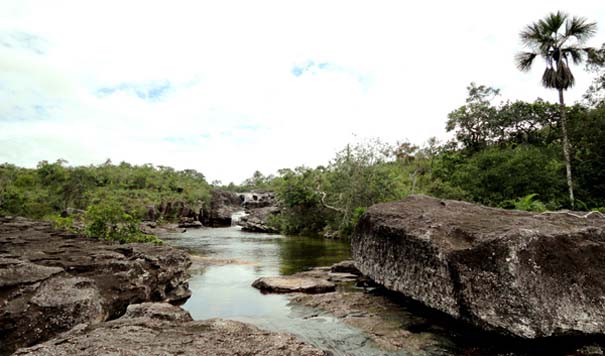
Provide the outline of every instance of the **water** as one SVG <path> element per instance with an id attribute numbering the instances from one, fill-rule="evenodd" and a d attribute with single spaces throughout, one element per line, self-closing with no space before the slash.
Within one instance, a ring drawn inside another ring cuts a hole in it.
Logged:
<path id="1" fill-rule="evenodd" d="M 332 352 L 336 355 L 383 355 L 388 354 L 374 346 L 363 332 L 347 325 L 338 319 L 325 315 L 318 315 L 316 311 L 304 307 L 289 305 L 288 295 L 270 294 L 263 295 L 257 290 L 251 287 L 253 281 L 262 276 L 285 275 L 291 274 L 319 266 L 326 266 L 350 258 L 350 247 L 347 242 L 317 238 L 298 237 L 242 232 L 237 226 L 227 228 L 198 229 L 162 237 L 168 244 L 186 249 L 192 254 L 219 260 L 236 260 L 229 264 L 209 266 L 201 269 L 193 269 L 190 281 L 191 297 L 183 307 L 197 320 L 217 317 L 250 323 L 267 330 L 292 333 L 305 341 Z M 397 356 L 402 353 L 390 353 Z"/>
<path id="2" fill-rule="evenodd" d="M 350 258 L 350 248 L 347 242 L 315 238 L 296 237 L 242 232 L 238 227 L 195 229 L 162 237 L 168 244 L 188 250 L 192 254 L 224 263 L 203 268 L 195 268 L 191 270 L 190 288 L 193 294 L 183 307 L 197 320 L 213 318 L 221 318 L 247 322 L 266 330 L 291 333 L 303 340 L 335 355 L 371 356 L 386 355 L 434 356 L 441 355 L 524 355 L 567 355 L 566 347 L 561 348 L 551 339 L 525 346 L 517 344 L 519 340 L 492 338 L 473 329 L 468 330 L 450 318 L 436 312 L 424 310 L 417 305 L 394 297 L 394 304 L 387 317 L 403 329 L 413 331 L 414 335 L 409 341 L 428 339 L 433 346 L 398 352 L 386 352 L 378 348 L 365 333 L 328 314 L 290 303 L 287 295 L 263 294 L 250 286 L 258 277 L 291 274 L 319 266 L 326 266 Z M 566 341 L 560 346 L 569 346 Z"/>

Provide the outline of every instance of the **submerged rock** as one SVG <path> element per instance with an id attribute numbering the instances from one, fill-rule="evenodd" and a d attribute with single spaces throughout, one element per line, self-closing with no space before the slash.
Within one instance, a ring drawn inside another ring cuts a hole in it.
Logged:
<path id="1" fill-rule="evenodd" d="M 486 329 L 526 338 L 581 334 L 605 334 L 605 223 L 605 219 L 595 216 L 577 216 L 567 213 L 539 214 L 490 208 L 457 201 L 445 201 L 423 196 L 412 196 L 402 201 L 371 206 L 362 217 L 352 238 L 352 252 L 356 265 L 362 273 L 391 290 L 397 291 L 428 306 Z"/>
<path id="2" fill-rule="evenodd" d="M 80 323 L 95 323 L 122 315 L 129 304 L 153 301 L 183 302 L 189 297 L 187 269 L 191 263 L 186 253 L 167 246 L 157 246 L 149 244 L 117 244 L 60 232 L 53 230 L 49 223 L 24 219 L 0 218 L 0 355 L 8 354 L 18 347 L 28 346 L 47 339 L 67 330 Z"/>
<path id="3" fill-rule="evenodd" d="M 336 289 L 336 285 L 332 282 L 319 278 L 296 276 L 263 277 L 259 278 L 253 282 L 252 286 L 266 293 L 291 293 L 295 292 L 310 293 L 324 293 L 333 291 Z"/>
<path id="4" fill-rule="evenodd" d="M 216 319 L 201 321 L 192 321 L 190 315 L 180 308 L 165 304 L 146 303 L 146 304 L 130 306 L 124 316 L 116 320 L 93 325 L 82 324 L 57 338 L 33 347 L 17 351 L 14 355 L 49 356 L 125 355 L 134 356 L 160 355 L 223 356 L 234 355 L 295 356 L 328 356 L 325 352 L 304 343 L 291 335 L 264 331 L 250 325 L 235 321 Z"/>

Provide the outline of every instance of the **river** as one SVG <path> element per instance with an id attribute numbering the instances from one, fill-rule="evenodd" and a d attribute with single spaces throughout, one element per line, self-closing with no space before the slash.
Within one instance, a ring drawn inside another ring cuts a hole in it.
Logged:
<path id="1" fill-rule="evenodd" d="M 273 294 L 262 294 L 251 286 L 253 281 L 262 276 L 285 275 L 307 270 L 313 267 L 329 265 L 350 258 L 350 248 L 347 242 L 327 239 L 303 237 L 288 237 L 276 235 L 243 232 L 237 227 L 213 228 L 192 229 L 183 233 L 171 234 L 162 238 L 170 245 L 185 249 L 193 254 L 212 258 L 218 260 L 234 260 L 234 264 L 216 265 L 193 271 L 190 281 L 191 297 L 183 307 L 197 320 L 213 318 L 230 319 L 250 323 L 267 330 L 292 333 L 302 339 L 336 355 L 404 355 L 400 353 L 386 353 L 372 344 L 363 332 L 347 325 L 338 319 L 325 315 L 318 316 L 315 311 L 302 307 L 290 304 L 287 295 Z"/>

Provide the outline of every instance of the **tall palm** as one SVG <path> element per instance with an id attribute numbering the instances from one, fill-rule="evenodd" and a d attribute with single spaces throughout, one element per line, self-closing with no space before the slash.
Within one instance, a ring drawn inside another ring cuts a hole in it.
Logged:
<path id="1" fill-rule="evenodd" d="M 570 68 L 570 61 L 577 65 L 581 63 L 587 58 L 593 56 L 595 49 L 584 46 L 587 40 L 596 33 L 596 24 L 592 23 L 581 17 L 570 17 L 565 13 L 559 11 L 550 14 L 543 19 L 526 26 L 520 35 L 523 44 L 530 51 L 518 53 L 516 57 L 517 67 L 522 71 L 529 71 L 534 61 L 538 56 L 543 58 L 546 62 L 546 67 L 542 77 L 542 85 L 547 88 L 557 89 L 559 95 L 560 111 L 560 116 L 567 181 L 571 206 L 573 210 L 575 203 L 574 198 L 569 143 L 568 138 L 564 96 L 563 92 L 574 85 L 575 80 Z"/>

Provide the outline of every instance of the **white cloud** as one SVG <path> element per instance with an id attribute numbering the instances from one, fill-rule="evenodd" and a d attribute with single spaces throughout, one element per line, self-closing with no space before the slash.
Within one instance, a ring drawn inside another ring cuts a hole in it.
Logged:
<path id="1" fill-rule="evenodd" d="M 324 164 L 341 148 L 356 137 L 379 137 L 392 141 L 407 138 L 419 144 L 431 136 L 443 137 L 447 113 L 463 103 L 466 86 L 472 81 L 502 88 L 504 98 L 532 100 L 538 96 L 555 101 L 555 94 L 539 87 L 540 68 L 528 74 L 518 72 L 513 63 L 513 54 L 521 49 L 517 35 L 523 26 L 559 8 L 595 20 L 605 18 L 605 10 L 599 1 L 548 1 L 495 3 L 482 1 L 405 3 L 398 1 L 171 1 L 43 1 L 7 0 L 0 3 L 0 43 L 8 34 L 20 33 L 34 36 L 42 51 L 30 51 L 26 46 L 0 46 L 0 154 L 0 160 L 33 167 L 38 160 L 64 158 L 74 164 L 100 163 L 107 159 L 198 169 L 210 179 L 239 182 L 257 169 L 269 174 L 282 167 Z M 570 101 L 580 96 L 590 79 L 581 68 L 576 68 L 578 87 L 568 94 Z M 153 100 L 140 95 L 168 82 L 171 89 Z M 297 76 L 291 70 L 312 62 L 314 66 Z M 605 42 L 604 31 L 600 31 L 593 44 Z M 112 89 L 100 96 L 101 88 Z"/>

